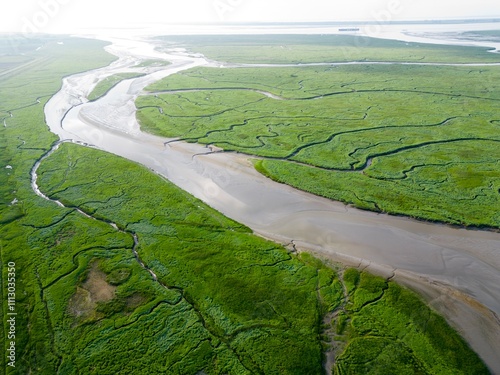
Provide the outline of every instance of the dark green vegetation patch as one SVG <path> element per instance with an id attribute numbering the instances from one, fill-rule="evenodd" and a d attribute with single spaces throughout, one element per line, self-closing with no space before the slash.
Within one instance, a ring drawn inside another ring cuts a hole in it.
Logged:
<path id="1" fill-rule="evenodd" d="M 137 102 L 139 119 L 144 130 L 160 135 L 219 146 L 224 149 L 264 157 L 257 165 L 258 170 L 276 180 L 325 197 L 353 204 L 361 208 L 456 224 L 483 227 L 500 227 L 500 138 L 499 133 L 500 67 L 375 65 L 271 68 L 236 68 L 232 69 L 198 68 L 169 77 L 149 87 L 156 94 L 140 97 Z"/>

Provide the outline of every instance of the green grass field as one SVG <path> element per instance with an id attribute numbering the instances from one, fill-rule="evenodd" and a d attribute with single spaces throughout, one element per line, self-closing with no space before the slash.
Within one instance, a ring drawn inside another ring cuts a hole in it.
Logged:
<path id="1" fill-rule="evenodd" d="M 167 66 L 171 64 L 169 61 L 161 60 L 157 60 L 151 59 L 149 60 L 145 60 L 141 62 L 137 65 L 134 67 L 163 67 Z"/>
<path id="2" fill-rule="evenodd" d="M 100 98 L 106 94 L 110 90 L 118 84 L 124 80 L 134 78 L 142 75 L 143 74 L 129 73 L 124 73 L 120 74 L 116 74 L 106 78 L 97 84 L 96 86 L 88 96 L 89 101 L 94 101 Z"/>
<path id="3" fill-rule="evenodd" d="M 74 247 L 83 248 L 97 246 L 124 247 L 124 239 L 114 235 L 108 228 L 93 222 L 88 222 L 37 197 L 31 189 L 30 180 L 30 171 L 34 164 L 56 139 L 55 135 L 51 134 L 44 122 L 43 105 L 59 88 L 63 76 L 107 64 L 112 61 L 112 57 L 102 51 L 103 43 L 99 42 L 59 37 L 40 38 L 28 45 L 6 51 L 7 60 L 21 53 L 34 64 L 20 64 L 7 75 L 0 77 L 1 87 L 0 100 L 4 123 L 0 128 L 0 144 L 2 165 L 0 175 L 1 194 L 0 199 L 0 243 L 2 270 L 2 296 L 6 297 L 5 281 L 7 264 L 14 261 L 16 266 L 16 368 L 7 367 L 5 354 L 1 356 L 2 371 L 12 374 L 38 373 L 53 374 L 60 357 L 54 349 L 54 325 L 48 317 L 50 309 L 46 302 L 44 290 L 49 281 L 47 275 L 52 277 L 51 268 L 63 265 L 67 268 L 73 266 L 68 249 Z M 66 234 L 62 231 L 59 237 L 50 235 L 51 226 L 58 221 L 65 225 Z M 61 254 L 54 245 L 68 236 L 66 251 Z M 1 335 L 4 346 L 9 342 L 5 336 L 6 319 L 3 319 Z M 2 312 L 7 313 L 6 299 L 2 297 Z M 54 258 L 59 259 L 53 263 Z"/>
<path id="4" fill-rule="evenodd" d="M 59 87 L 63 76 L 108 64 L 113 58 L 102 51 L 103 43 L 78 39 L 40 39 L 43 49 L 27 49 L 24 53 L 38 64 L 24 65 L 20 60 L 11 74 L 1 77 L 0 112 L 5 125 L 0 127 L 0 246 L 3 320 L 0 336 L 7 348 L 6 264 L 16 263 L 16 368 L 9 367 L 3 354 L 0 363 L 6 374 L 197 374 L 322 374 L 323 353 L 330 344 L 342 348 L 335 371 L 354 374 L 368 361 L 377 369 L 387 363 L 387 350 L 392 350 L 395 369 L 419 369 L 413 373 L 483 374 L 488 371 L 477 356 L 439 317 L 434 324 L 420 324 L 421 320 L 433 315 L 416 296 L 392 283 L 352 270 L 342 272 L 340 267 L 332 268 L 305 253 L 297 255 L 276 244 L 252 235 L 248 228 L 228 219 L 145 168 L 113 155 L 69 143 L 64 144 L 42 163 L 38 171 L 38 185 L 45 194 L 64 203 L 64 208 L 33 193 L 30 175 L 33 166 L 57 140 L 44 123 L 43 105 Z M 321 319 L 329 312 L 340 317 L 325 327 Z M 374 348 L 369 344 L 375 331 L 378 341 Z"/>
<path id="5" fill-rule="evenodd" d="M 146 169 L 110 155 L 72 145 L 64 145 L 54 156 L 44 162 L 40 171 L 41 189 L 68 206 L 76 206 L 95 217 L 114 222 L 127 233 L 136 233 L 139 242 L 138 251 L 141 260 L 156 273 L 161 284 L 154 283 L 146 271 L 129 264 L 134 259 L 131 251 L 122 250 L 104 257 L 103 273 L 125 268 L 135 279 L 130 278 L 116 289 L 116 297 L 106 302 L 102 312 L 92 312 L 87 320 L 100 321 L 100 327 L 90 326 L 94 333 L 84 343 L 80 339 L 89 329 L 87 324 L 78 325 L 70 314 L 64 313 L 75 297 L 74 283 L 86 268 L 76 269 L 49 289 L 61 314 L 58 320 L 81 333 L 76 335 L 76 341 L 61 340 L 60 345 L 67 348 L 91 345 L 91 337 L 112 335 L 130 337 L 114 344 L 106 340 L 85 356 L 75 353 L 67 359 L 82 372 L 87 362 L 98 368 L 100 373 L 113 373 L 105 360 L 111 354 L 122 365 L 130 360 L 127 370 L 137 373 L 146 365 L 157 366 L 153 372 L 192 373 L 190 369 L 212 373 L 320 373 L 322 353 L 319 339 L 319 319 L 324 308 L 333 309 L 341 303 L 339 279 L 331 279 L 317 294 L 318 274 L 327 270 L 306 265 L 278 245 L 253 236 L 247 228 L 229 220 Z M 136 344 L 132 335 L 149 336 L 147 328 L 150 324 L 156 327 L 156 335 L 170 342 L 168 346 L 154 337 Z M 123 310 L 137 294 L 143 298 L 142 305 L 127 312 Z M 322 293 L 333 294 L 333 300 L 326 307 L 319 298 Z M 161 306 L 157 314 L 145 313 L 146 306 Z M 165 321 L 165 308 L 172 316 L 173 322 Z M 135 345 L 136 351 L 132 361 L 130 351 Z M 127 184 L 112 183 L 126 178 Z M 152 354 L 142 360 L 144 350 Z M 184 330 L 188 331 L 181 335 L 171 333 Z M 161 283 L 168 288 L 162 292 Z M 144 288 L 137 288 L 139 280 Z M 112 328 L 126 326 L 124 330 Z"/>
<path id="6" fill-rule="evenodd" d="M 163 41 L 168 43 L 168 47 L 181 46 L 193 52 L 201 53 L 209 58 L 220 62 L 241 63 L 323 63 L 359 61 L 385 61 L 408 62 L 445 63 L 487 62 L 500 62 L 500 55 L 489 53 L 487 48 L 467 47 L 411 43 L 348 35 L 208 35 L 204 36 L 196 35 L 194 36 L 174 36 L 162 37 Z"/>
<path id="7" fill-rule="evenodd" d="M 350 66 L 288 68 L 243 68 L 231 69 L 199 68 L 172 76 L 149 87 L 156 95 L 143 96 L 137 101 L 138 117 L 144 130 L 155 134 L 208 144 L 215 144 L 229 151 L 236 151 L 263 157 L 257 164 L 259 171 L 276 180 L 316 194 L 371 210 L 406 215 L 421 219 L 483 227 L 500 227 L 500 217 L 499 127 L 500 121 L 497 108 L 500 103 L 498 84 L 500 67 L 407 66 L 403 65 L 358 65 Z M 270 98 L 258 90 L 272 93 L 281 98 Z"/>
<path id="8" fill-rule="evenodd" d="M 353 269 L 348 269 L 342 274 L 347 296 L 334 323 L 336 339 L 344 348 L 342 354 L 337 357 L 333 373 L 337 375 L 346 374 L 424 374 L 487 373 L 474 356 L 468 356 L 466 346 L 457 335 L 446 326 L 443 319 L 428 308 L 421 305 L 421 301 L 413 294 L 397 285 L 366 273 L 360 273 Z"/>

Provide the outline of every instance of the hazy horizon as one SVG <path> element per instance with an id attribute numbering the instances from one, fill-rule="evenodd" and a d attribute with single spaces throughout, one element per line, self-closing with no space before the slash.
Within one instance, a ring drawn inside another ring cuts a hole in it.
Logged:
<path id="1" fill-rule="evenodd" d="M 188 0 L 172 3 L 143 0 L 139 3 L 88 0 L 84 3 L 73 0 L 25 0 L 21 3 L 13 0 L 0 3 L 0 13 L 2 17 L 0 32 L 74 33 L 83 29 L 132 28 L 152 26 L 201 25 L 222 25 L 260 23 L 329 23 L 362 22 L 373 23 L 413 21 L 474 19 L 491 19 L 500 18 L 500 3 L 496 0 L 479 0 L 473 3 L 442 0 L 438 2 L 427 0 L 360 0 L 349 2 L 334 2 L 323 0 L 310 0 L 306 2 L 299 0 Z"/>

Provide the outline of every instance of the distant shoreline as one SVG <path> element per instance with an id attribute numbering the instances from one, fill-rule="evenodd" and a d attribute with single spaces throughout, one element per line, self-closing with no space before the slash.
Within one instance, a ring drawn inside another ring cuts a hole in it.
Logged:
<path id="1" fill-rule="evenodd" d="M 213 23 L 200 23 L 195 25 L 202 26 L 309 26 L 335 26 L 356 25 L 354 26 L 375 24 L 384 25 L 403 25 L 407 24 L 411 25 L 418 24 L 446 24 L 493 23 L 500 22 L 500 16 L 498 17 L 479 18 L 459 19 L 447 19 L 425 20 L 405 20 L 383 21 L 372 20 L 334 21 L 295 22 L 243 22 L 239 23 L 235 22 Z M 175 26 L 193 26 L 190 24 L 175 24 Z"/>

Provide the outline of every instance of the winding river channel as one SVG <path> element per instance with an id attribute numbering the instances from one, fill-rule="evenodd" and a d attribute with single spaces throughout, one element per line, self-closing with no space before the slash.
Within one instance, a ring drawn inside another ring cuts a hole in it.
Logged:
<path id="1" fill-rule="evenodd" d="M 169 75 L 197 66 L 221 66 L 198 55 L 193 55 L 177 50 L 164 54 L 157 51 L 153 42 L 145 40 L 113 39 L 107 50 L 119 59 L 107 67 L 75 75 L 65 78 L 61 89 L 45 106 L 46 121 L 52 131 L 63 140 L 72 140 L 116 154 L 144 165 L 231 218 L 248 226 L 260 235 L 295 247 L 300 250 L 308 250 L 326 258 L 362 268 L 395 280 L 418 291 L 458 329 L 494 372 L 500 373 L 500 273 L 500 233 L 462 229 L 358 210 L 345 205 L 315 196 L 269 180 L 255 171 L 247 155 L 222 152 L 215 148 L 164 139 L 141 132 L 135 116 L 135 100 L 147 85 Z M 86 97 L 99 81 L 110 75 L 125 72 L 141 72 L 147 75 L 121 82 L 98 101 L 88 102 Z M 170 60 L 170 65 L 162 67 L 135 67 L 141 62 L 148 59 Z"/>

